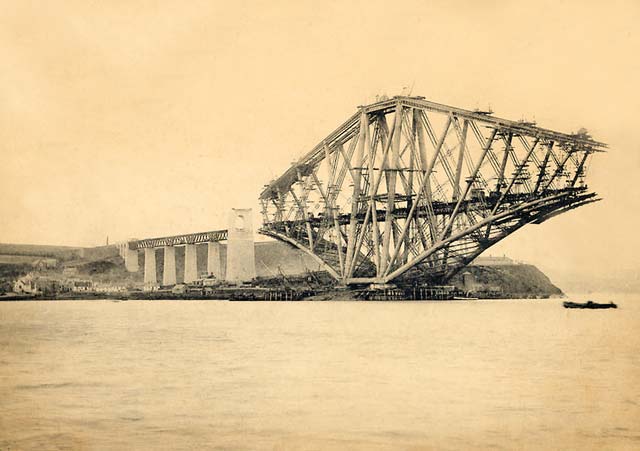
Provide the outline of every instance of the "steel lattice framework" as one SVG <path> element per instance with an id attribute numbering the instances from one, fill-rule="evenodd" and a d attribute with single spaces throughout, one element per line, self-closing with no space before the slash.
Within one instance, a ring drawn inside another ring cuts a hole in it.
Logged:
<path id="1" fill-rule="evenodd" d="M 528 223 L 540 223 L 553 216 L 600 199 L 587 188 L 584 180 L 591 154 L 606 149 L 606 144 L 595 141 L 586 133 L 566 134 L 538 127 L 531 123 L 501 119 L 488 112 L 466 110 L 430 102 L 421 97 L 399 97 L 365 106 L 266 187 L 260 195 L 263 217 L 262 233 L 292 244 L 311 255 L 336 279 L 345 284 L 402 283 L 418 276 L 431 283 L 443 283 L 486 249 Z"/>
<path id="2" fill-rule="evenodd" d="M 154 248 L 165 246 L 172 246 L 190 244 L 195 244 L 227 240 L 228 234 L 228 230 L 219 230 L 217 231 L 213 231 L 188 234 L 165 237 L 157 238 L 153 238 L 138 240 L 132 242 L 135 249 Z"/>

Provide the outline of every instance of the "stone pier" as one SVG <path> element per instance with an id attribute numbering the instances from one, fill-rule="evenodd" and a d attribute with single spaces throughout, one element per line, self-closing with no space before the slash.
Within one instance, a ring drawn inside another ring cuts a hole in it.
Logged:
<path id="1" fill-rule="evenodd" d="M 117 244 L 118 249 L 125 262 L 126 269 L 130 272 L 139 272 L 138 251 L 144 249 L 144 287 L 158 287 L 160 281 L 157 275 L 157 250 L 162 247 L 164 268 L 160 285 L 169 287 L 177 284 L 176 247 L 184 246 L 184 274 L 183 283 L 190 284 L 198 280 L 199 276 L 198 267 L 197 247 L 207 245 L 207 273 L 219 281 L 243 282 L 253 280 L 256 276 L 253 222 L 251 209 L 232 209 L 229 216 L 229 229 L 156 238 L 122 241 Z M 226 262 L 221 259 L 225 250 L 219 241 L 227 241 L 226 252 Z"/>
<path id="2" fill-rule="evenodd" d="M 176 268 L 175 251 L 175 247 L 171 246 L 164 246 L 164 261 L 163 259 L 164 264 L 162 286 L 170 286 L 176 284 Z"/>
<path id="3" fill-rule="evenodd" d="M 131 243 L 126 243 L 123 250 L 123 257 L 125 261 L 125 267 L 128 272 L 137 272 L 139 269 L 138 257 L 138 253 L 137 249 L 131 249 Z"/>
<path id="4" fill-rule="evenodd" d="M 197 269 L 197 259 L 196 244 L 186 244 L 185 247 L 184 275 L 184 283 L 189 283 L 194 281 L 198 278 Z"/>
<path id="5" fill-rule="evenodd" d="M 232 209 L 229 218 L 229 222 L 227 252 L 227 259 L 226 280 L 233 282 L 249 281 L 256 277 L 254 240 L 252 222 L 252 209 Z"/>
<path id="6" fill-rule="evenodd" d="M 207 247 L 208 252 L 207 257 L 207 273 L 214 276 L 218 280 L 222 279 L 221 265 L 220 256 L 220 246 L 221 246 L 219 242 L 208 242 Z"/>
<path id="7" fill-rule="evenodd" d="M 144 251 L 145 260 L 144 267 L 144 284 L 148 286 L 153 286 L 157 285 L 156 266 L 156 248 L 145 248 Z"/>

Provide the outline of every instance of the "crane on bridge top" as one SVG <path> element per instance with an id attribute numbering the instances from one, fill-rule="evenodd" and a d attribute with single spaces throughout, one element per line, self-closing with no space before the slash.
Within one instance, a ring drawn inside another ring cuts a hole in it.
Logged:
<path id="1" fill-rule="evenodd" d="M 398 96 L 391 98 L 379 98 L 375 103 L 358 107 L 358 111 L 295 162 L 280 176 L 266 185 L 260 195 L 263 219 L 261 233 L 292 244 L 315 258 L 328 273 L 343 284 L 401 284 L 419 277 L 430 283 L 443 283 L 486 249 L 527 224 L 539 224 L 556 215 L 599 200 L 596 194 L 588 189 L 585 178 L 592 155 L 605 150 L 606 144 L 596 141 L 584 130 L 569 134 L 538 127 L 535 123 L 497 118 L 492 111 L 467 110 L 428 101 L 423 97 Z"/>

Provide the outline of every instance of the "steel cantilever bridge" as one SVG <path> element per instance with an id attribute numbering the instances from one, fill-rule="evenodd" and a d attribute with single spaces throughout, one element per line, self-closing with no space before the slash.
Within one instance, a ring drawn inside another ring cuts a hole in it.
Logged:
<path id="1" fill-rule="evenodd" d="M 538 127 L 533 123 L 500 119 L 489 112 L 465 110 L 428 101 L 421 97 L 398 97 L 365 106 L 297 161 L 278 178 L 268 184 L 260 195 L 263 218 L 261 233 L 289 243 L 310 254 L 338 281 L 345 284 L 371 284 L 406 283 L 418 277 L 428 283 L 443 283 L 490 246 L 529 223 L 539 224 L 553 216 L 598 200 L 596 193 L 590 192 L 584 181 L 591 155 L 605 150 L 606 145 L 594 140 L 585 132 L 566 134 Z"/>

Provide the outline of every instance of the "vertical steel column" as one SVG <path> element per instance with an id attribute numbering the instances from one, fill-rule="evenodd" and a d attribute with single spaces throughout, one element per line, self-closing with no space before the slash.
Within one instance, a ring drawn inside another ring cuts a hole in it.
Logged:
<path id="1" fill-rule="evenodd" d="M 547 166 L 551 155 L 553 146 L 555 142 L 551 141 L 547 145 L 547 151 L 543 160 L 539 168 L 539 172 L 534 190 L 533 190 L 532 194 L 536 194 L 538 190 L 545 175 Z"/>
<path id="2" fill-rule="evenodd" d="M 360 128 L 358 136 L 353 139 L 358 139 L 354 160 L 355 165 L 351 165 L 344 154 L 345 162 L 352 171 L 353 182 L 354 184 L 352 196 L 350 222 L 347 234 L 347 250 L 344 273 L 347 273 L 352 264 L 352 260 L 356 257 L 354 255 L 356 244 L 357 215 L 359 211 L 362 166 L 365 144 L 365 130 L 368 126 L 368 119 L 366 114 L 363 109 L 360 118 Z"/>
<path id="3" fill-rule="evenodd" d="M 500 168 L 500 170 L 496 186 L 496 192 L 501 192 L 502 188 L 505 183 L 504 181 L 505 175 L 506 166 L 511 148 L 511 144 L 513 133 L 509 132 L 506 140 L 504 153 Z"/>
<path id="4" fill-rule="evenodd" d="M 463 122 L 463 126 L 460 139 L 458 157 L 455 176 L 455 182 L 453 188 L 453 195 L 452 199 L 457 200 L 460 195 L 460 182 L 464 157 L 466 146 L 466 139 L 469 121 L 466 118 Z"/>
<path id="5" fill-rule="evenodd" d="M 392 157 L 390 161 L 389 167 L 385 169 L 387 172 L 387 205 L 385 215 L 385 227 L 384 231 L 381 264 L 381 272 L 384 274 L 389 264 L 391 236 L 393 232 L 396 186 L 397 173 L 399 169 L 399 163 L 400 141 L 402 131 L 402 120 L 403 108 L 399 101 L 396 105 L 394 124 L 394 132 L 392 138 Z"/>
<path id="6" fill-rule="evenodd" d="M 433 209 L 433 196 L 431 186 L 430 173 L 426 173 L 429 168 L 429 163 L 427 157 L 425 133 L 424 125 L 422 119 L 423 111 L 415 109 L 414 112 L 414 120 L 417 120 L 417 134 L 419 151 L 421 167 L 423 171 L 423 177 L 427 179 L 421 184 L 424 188 L 425 205 L 426 205 L 428 216 L 428 223 L 431 239 L 435 241 L 436 233 L 435 215 Z M 415 203 L 422 194 L 422 188 L 417 193 L 417 197 Z M 418 221 L 416 217 L 416 226 L 419 227 Z M 426 242 L 423 242 L 423 247 L 426 247 Z"/>

